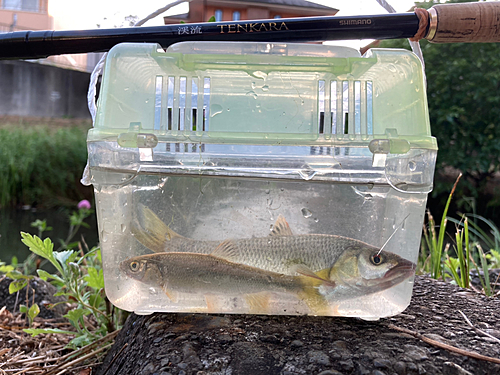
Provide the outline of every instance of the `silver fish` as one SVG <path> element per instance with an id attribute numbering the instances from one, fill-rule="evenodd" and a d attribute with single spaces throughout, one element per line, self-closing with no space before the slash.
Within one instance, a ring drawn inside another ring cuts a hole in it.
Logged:
<path id="1" fill-rule="evenodd" d="M 361 241 L 342 236 L 321 234 L 301 235 L 294 235 L 283 216 L 278 218 L 269 237 L 225 240 L 221 243 L 214 241 L 202 241 L 186 238 L 174 232 L 149 209 L 144 206 L 140 206 L 138 217 L 132 226 L 132 232 L 140 243 L 158 253 L 172 252 L 177 253 L 217 254 L 217 258 L 229 260 L 236 263 L 279 274 L 294 276 L 298 274 L 317 281 L 317 287 L 323 296 L 337 301 L 379 292 L 400 283 L 414 274 L 415 264 L 395 254 L 385 251 Z"/>
<path id="2" fill-rule="evenodd" d="M 316 286 L 318 283 L 314 278 L 309 280 L 303 276 L 293 276 L 280 274 L 232 262 L 216 255 L 231 256 L 223 253 L 226 249 L 220 246 L 213 254 L 183 253 L 161 253 L 138 256 L 126 260 L 120 263 L 120 270 L 129 277 L 153 287 L 160 287 L 171 300 L 176 302 L 178 298 L 178 293 L 193 293 L 205 295 L 209 305 L 208 297 L 212 295 L 237 296 L 244 296 L 251 307 L 252 312 L 266 313 L 269 296 L 269 293 L 287 293 L 292 294 L 303 300 L 314 310 L 318 310 L 318 306 L 324 306 L 324 299 L 319 293 Z"/>
<path id="3" fill-rule="evenodd" d="M 276 221 L 271 234 L 267 237 L 235 239 L 230 239 L 223 242 L 228 254 L 233 253 L 232 259 L 240 263 L 284 274 L 293 274 L 294 266 L 298 264 L 304 264 L 313 271 L 317 271 L 332 267 L 341 255 L 348 249 L 354 249 L 365 250 L 370 254 L 379 252 L 380 249 L 361 241 L 343 236 L 322 234 L 294 235 L 284 217 L 280 215 Z M 222 243 L 219 241 L 211 241 L 195 240 L 184 237 L 173 231 L 147 207 L 140 205 L 138 217 L 131 227 L 134 235 L 143 245 L 157 253 L 168 252 L 186 252 L 210 254 Z"/>

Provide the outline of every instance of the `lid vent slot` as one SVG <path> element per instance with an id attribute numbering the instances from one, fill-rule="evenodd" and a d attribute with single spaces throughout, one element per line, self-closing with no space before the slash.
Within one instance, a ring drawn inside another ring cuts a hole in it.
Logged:
<path id="1" fill-rule="evenodd" d="M 319 134 L 336 134 L 341 137 L 347 134 L 372 135 L 373 131 L 372 118 L 373 118 L 372 81 L 330 81 L 330 90 L 325 90 L 325 81 L 320 80 L 318 88 L 318 108 L 319 114 L 318 118 Z M 325 116 L 325 113 L 330 113 L 330 116 Z"/>

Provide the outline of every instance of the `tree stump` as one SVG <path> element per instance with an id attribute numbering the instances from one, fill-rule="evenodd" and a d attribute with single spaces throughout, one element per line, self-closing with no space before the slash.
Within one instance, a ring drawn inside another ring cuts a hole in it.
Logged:
<path id="1" fill-rule="evenodd" d="M 278 375 L 313 374 L 318 375 L 351 374 L 362 375 L 405 374 L 500 374 L 500 365 L 454 353 L 427 343 L 409 334 L 395 330 L 391 325 L 408 329 L 433 340 L 491 357 L 500 358 L 500 343 L 474 329 L 480 329 L 500 339 L 500 299 L 491 298 L 442 282 L 417 276 L 411 304 L 405 312 L 395 317 L 372 322 L 351 318 L 299 316 L 225 315 L 158 313 L 147 316 L 131 314 L 104 361 L 97 371 L 98 375 L 140 374 L 145 375 L 207 375 L 211 374 L 254 375 Z M 465 321 L 459 310 L 469 318 L 474 328 Z"/>

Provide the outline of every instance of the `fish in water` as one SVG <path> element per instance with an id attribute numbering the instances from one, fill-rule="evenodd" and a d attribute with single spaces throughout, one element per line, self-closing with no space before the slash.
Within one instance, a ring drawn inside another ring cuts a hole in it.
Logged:
<path id="1" fill-rule="evenodd" d="M 270 294 L 280 292 L 294 295 L 307 304 L 313 313 L 326 315 L 329 303 L 353 298 L 385 289 L 402 281 L 414 271 L 413 263 L 405 260 L 394 254 L 372 255 L 352 249 L 343 254 L 333 267 L 315 273 L 304 264 L 298 264 L 293 267 L 296 276 L 286 275 L 230 261 L 236 256 L 235 250 L 224 242 L 211 254 L 169 252 L 144 255 L 130 258 L 120 263 L 120 270 L 128 277 L 154 287 L 160 287 L 173 302 L 177 301 L 179 293 L 195 293 L 204 295 L 211 312 L 209 295 L 244 296 L 250 306 L 250 311 L 256 313 L 266 313 Z"/>
<path id="2" fill-rule="evenodd" d="M 193 240 L 182 236 L 173 231 L 147 207 L 141 205 L 137 219 L 132 226 L 132 232 L 139 242 L 157 253 L 184 253 L 213 254 L 217 248 L 216 258 L 229 260 L 234 263 L 284 275 L 294 276 L 298 274 L 316 280 L 319 291 L 328 300 L 340 301 L 378 292 L 398 284 L 413 275 L 415 271 L 415 264 L 397 255 L 357 240 L 341 236 L 320 234 L 294 235 L 283 216 L 278 218 L 269 237 L 242 239 L 230 239 L 222 242 Z"/>
<path id="3" fill-rule="evenodd" d="M 149 272 L 150 276 L 140 279 L 148 284 L 160 283 L 162 288 L 170 290 L 167 285 L 173 285 L 172 290 L 197 290 L 201 293 L 224 294 L 237 291 L 241 294 L 257 293 L 257 290 L 271 292 L 286 285 L 285 290 L 297 293 L 301 290 L 301 298 L 307 301 L 309 305 L 321 306 L 320 299 L 330 302 L 350 299 L 382 291 L 400 283 L 414 274 L 415 264 L 397 255 L 351 238 L 325 234 L 294 235 L 283 216 L 278 218 L 269 237 L 225 240 L 221 243 L 214 241 L 198 241 L 181 236 L 170 229 L 148 208 L 141 206 L 139 216 L 132 227 L 133 234 L 141 243 L 157 253 L 127 260 L 122 263 L 122 271 L 134 279 L 139 279 L 130 267 L 131 262 L 141 270 L 148 270 L 148 264 L 154 264 Z M 198 274 L 206 272 L 206 267 L 216 271 L 210 275 L 214 280 L 226 277 L 227 288 L 215 282 L 206 283 Z M 191 284 L 181 284 L 174 276 L 177 271 L 191 280 Z M 170 276 L 164 276 L 167 268 L 175 265 L 175 272 Z M 191 262 L 205 265 L 201 270 L 187 265 Z M 256 277 L 258 281 L 247 283 L 251 275 Z M 160 281 L 170 277 L 174 277 L 173 281 L 168 282 Z M 303 276 L 299 280 L 290 277 Z M 271 274 L 271 283 L 267 282 Z M 314 289 L 303 288 L 305 285 Z"/>
<path id="4" fill-rule="evenodd" d="M 313 278 L 317 278 L 320 282 L 318 285 L 318 291 L 320 295 L 330 302 L 357 298 L 385 290 L 402 282 L 412 276 L 415 271 L 415 264 L 393 253 L 385 251 L 380 253 L 354 247 L 350 247 L 344 251 L 333 265 L 329 268 L 314 272 L 303 265 L 296 265 L 294 270 L 299 274 Z"/>
<path id="5" fill-rule="evenodd" d="M 130 258 L 120 263 L 120 270 L 129 277 L 153 287 L 160 287 L 172 302 L 177 302 L 179 293 L 196 293 L 204 295 L 207 299 L 207 305 L 211 306 L 208 297 L 212 295 L 235 296 L 244 296 L 249 304 L 252 312 L 266 313 L 269 298 L 271 293 L 287 293 L 295 295 L 306 302 L 312 310 L 318 312 L 321 306 L 325 306 L 324 299 L 318 292 L 317 285 L 329 282 L 306 276 L 295 276 L 285 275 L 229 261 L 233 254 L 224 254 L 228 249 L 221 244 L 212 254 L 184 253 L 175 252 L 150 254 Z"/>

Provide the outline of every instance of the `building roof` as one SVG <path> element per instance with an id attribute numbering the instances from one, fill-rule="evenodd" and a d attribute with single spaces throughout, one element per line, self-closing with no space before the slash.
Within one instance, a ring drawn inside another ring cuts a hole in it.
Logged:
<path id="1" fill-rule="evenodd" d="M 258 3 L 273 5 L 291 6 L 298 7 L 313 8 L 325 10 L 331 10 L 338 11 L 338 9 L 318 4 L 309 1 L 303 0 L 242 0 L 243 2 Z M 234 0 L 232 1 L 238 2 L 238 0 Z"/>
<path id="2" fill-rule="evenodd" d="M 295 13 L 300 9 L 301 12 L 306 12 L 302 15 L 306 16 L 311 14 L 320 15 L 333 15 L 337 13 L 339 9 L 318 4 L 304 0 L 205 0 L 204 5 L 221 5 L 225 6 L 236 5 L 240 7 L 250 6 L 254 5 L 270 9 L 282 9 L 287 8 L 294 9 Z M 163 17 L 166 23 L 179 22 L 185 21 L 189 22 L 190 18 L 190 13 L 188 13 L 173 15 Z M 200 2 L 203 0 L 193 1 L 196 2 Z"/>
<path id="3" fill-rule="evenodd" d="M 182 20 L 187 21 L 189 18 L 189 13 L 184 13 L 182 14 L 178 14 L 169 16 L 165 16 L 163 17 L 164 19 L 175 20 Z"/>

